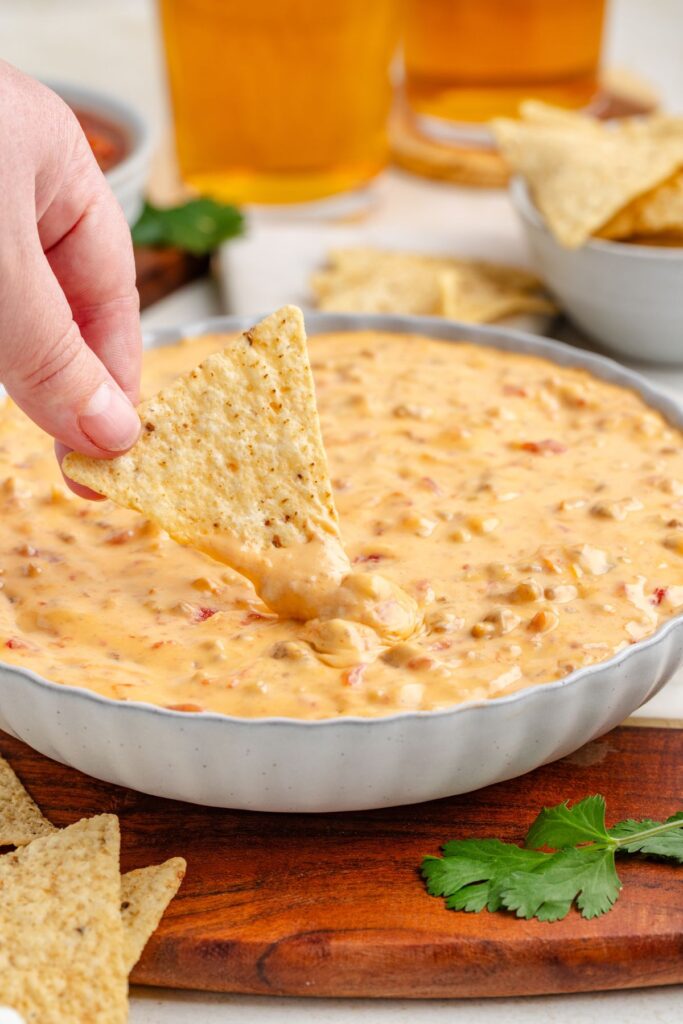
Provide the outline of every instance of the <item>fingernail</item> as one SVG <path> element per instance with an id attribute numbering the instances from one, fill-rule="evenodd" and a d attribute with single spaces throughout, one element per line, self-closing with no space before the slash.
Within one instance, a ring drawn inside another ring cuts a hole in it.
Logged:
<path id="1" fill-rule="evenodd" d="M 140 421 L 134 408 L 124 394 L 113 387 L 108 382 L 103 382 L 92 395 L 79 417 L 79 425 L 84 434 L 96 445 L 103 450 L 114 452 L 127 450 L 136 442 L 140 429 Z"/>

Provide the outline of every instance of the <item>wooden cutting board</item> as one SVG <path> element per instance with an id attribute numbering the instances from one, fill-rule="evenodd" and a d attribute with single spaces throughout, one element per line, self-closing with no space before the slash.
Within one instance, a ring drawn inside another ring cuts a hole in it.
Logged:
<path id="1" fill-rule="evenodd" d="M 492 835 L 519 842 L 539 807 L 601 791 L 608 800 L 608 824 L 628 816 L 665 817 L 683 807 L 683 731 L 662 728 L 618 729 L 562 760 L 518 779 L 463 796 L 409 807 L 349 814 L 279 815 L 209 809 L 153 798 L 101 783 L 47 759 L 0 732 L 0 747 L 46 815 L 60 827 L 97 812 L 112 811 L 121 817 L 123 870 L 182 854 L 188 861 L 187 878 L 131 977 L 135 983 L 231 992 L 307 996 L 471 997 L 571 992 L 683 983 L 683 869 L 634 858 L 619 863 L 624 888 L 615 909 L 602 918 L 586 922 L 575 912 L 558 924 L 521 921 L 505 913 L 471 915 L 446 911 L 441 901 L 427 896 L 417 872 L 422 857 L 448 838 Z"/>
<path id="2" fill-rule="evenodd" d="M 208 255 L 196 256 L 174 248 L 155 249 L 148 247 L 135 247 L 136 283 L 140 298 L 141 311 L 184 285 L 208 273 L 210 259 Z"/>

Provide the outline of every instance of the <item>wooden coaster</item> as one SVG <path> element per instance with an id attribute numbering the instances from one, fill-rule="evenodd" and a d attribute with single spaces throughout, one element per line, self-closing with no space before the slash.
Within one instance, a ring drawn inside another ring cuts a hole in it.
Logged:
<path id="1" fill-rule="evenodd" d="M 392 157 L 395 164 L 418 175 L 461 185 L 493 188 L 506 186 L 509 175 L 504 160 L 493 146 L 455 144 L 431 138 L 420 129 L 418 120 L 409 108 L 405 95 L 398 95 L 389 128 Z M 654 112 L 658 105 L 658 99 L 648 86 L 627 75 L 610 72 L 604 74 L 600 89 L 585 111 L 601 119 L 619 118 Z"/>

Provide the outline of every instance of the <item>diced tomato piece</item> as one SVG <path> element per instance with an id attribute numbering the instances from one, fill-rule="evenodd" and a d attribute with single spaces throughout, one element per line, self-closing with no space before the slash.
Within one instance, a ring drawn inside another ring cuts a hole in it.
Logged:
<path id="1" fill-rule="evenodd" d="M 342 684 L 349 686 L 357 686 L 361 684 L 363 680 L 363 674 L 366 668 L 366 664 L 360 664 L 345 670 L 342 674 Z"/>
<path id="2" fill-rule="evenodd" d="M 420 477 L 419 483 L 422 488 L 437 494 L 443 494 L 442 488 L 440 486 L 434 479 L 428 476 Z"/>
<path id="3" fill-rule="evenodd" d="M 659 587 L 655 589 L 651 598 L 651 603 L 657 606 L 661 605 L 667 593 L 668 588 L 664 587 Z"/>
<path id="4" fill-rule="evenodd" d="M 11 638 L 6 641 L 5 646 L 10 649 L 28 649 L 29 645 L 25 642 L 17 638 Z"/>
<path id="5" fill-rule="evenodd" d="M 193 620 L 197 622 L 201 622 L 205 621 L 214 615 L 218 610 L 207 607 L 198 607 L 193 614 Z"/>
<path id="6" fill-rule="evenodd" d="M 545 439 L 538 441 L 530 441 L 522 443 L 520 447 L 524 450 L 534 453 L 544 455 L 565 453 L 568 449 L 564 444 L 552 439 Z"/>
<path id="7" fill-rule="evenodd" d="M 135 535 L 135 530 L 129 528 L 113 533 L 106 538 L 105 543 L 114 546 L 119 546 L 126 543 L 130 540 L 134 539 Z"/>
<path id="8" fill-rule="evenodd" d="M 266 615 L 253 610 L 248 612 L 247 612 L 241 621 L 240 625 L 247 625 L 257 621 L 268 620 L 274 616 Z"/>
<path id="9" fill-rule="evenodd" d="M 406 661 L 406 667 L 411 670 L 415 670 L 430 669 L 434 667 L 435 663 L 434 659 L 426 655 L 418 655 Z"/>

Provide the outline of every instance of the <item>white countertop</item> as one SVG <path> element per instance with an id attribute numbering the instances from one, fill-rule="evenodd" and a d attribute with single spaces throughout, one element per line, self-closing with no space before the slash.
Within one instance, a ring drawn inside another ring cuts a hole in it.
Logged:
<path id="1" fill-rule="evenodd" d="M 676 1024 L 681 1018 L 683 988 L 676 987 L 615 993 L 595 993 L 586 995 L 482 1000 L 309 1000 L 238 996 L 212 997 L 199 994 L 146 992 L 134 993 L 131 1003 L 130 1024 L 300 1024 L 304 1020 L 309 1024 L 598 1024 Z"/>
<path id="2" fill-rule="evenodd" d="M 400 1024 L 454 1022 L 469 1024 L 593 1024 L 597 1020 L 622 1024 L 673 1024 L 681 1018 L 683 987 L 626 992 L 495 1000 L 410 1001 L 406 1000 L 311 1000 L 229 996 L 137 989 L 131 994 L 131 1024 L 297 1024 L 303 1017 L 312 1024 Z M 113 91 L 139 106 L 163 136 L 168 120 L 152 0 L 59 0 L 5 0 L 0 7 L 0 56 L 39 76 L 71 80 Z M 661 0 L 647 5 L 643 0 L 612 0 L 607 45 L 608 61 L 626 66 L 654 80 L 671 109 L 683 110 L 683 65 L 680 49 L 683 26 L 683 0 Z M 224 311 L 218 289 L 210 282 L 199 282 L 185 288 L 146 311 L 142 320 L 147 327 L 177 324 Z M 648 717 L 683 717 L 683 680 L 682 676 L 640 712 Z M 468 195 L 484 230 L 498 230 L 486 224 L 487 210 L 496 209 L 505 220 L 505 198 L 500 194 L 472 193 Z M 396 195 L 420 194 L 425 200 L 434 194 L 434 186 L 397 176 L 381 187 Z M 646 375 L 683 395 L 683 370 L 645 368 Z M 253 301 L 262 310 L 269 301 L 256 292 Z M 490 257 L 502 257 L 496 246 Z"/>

